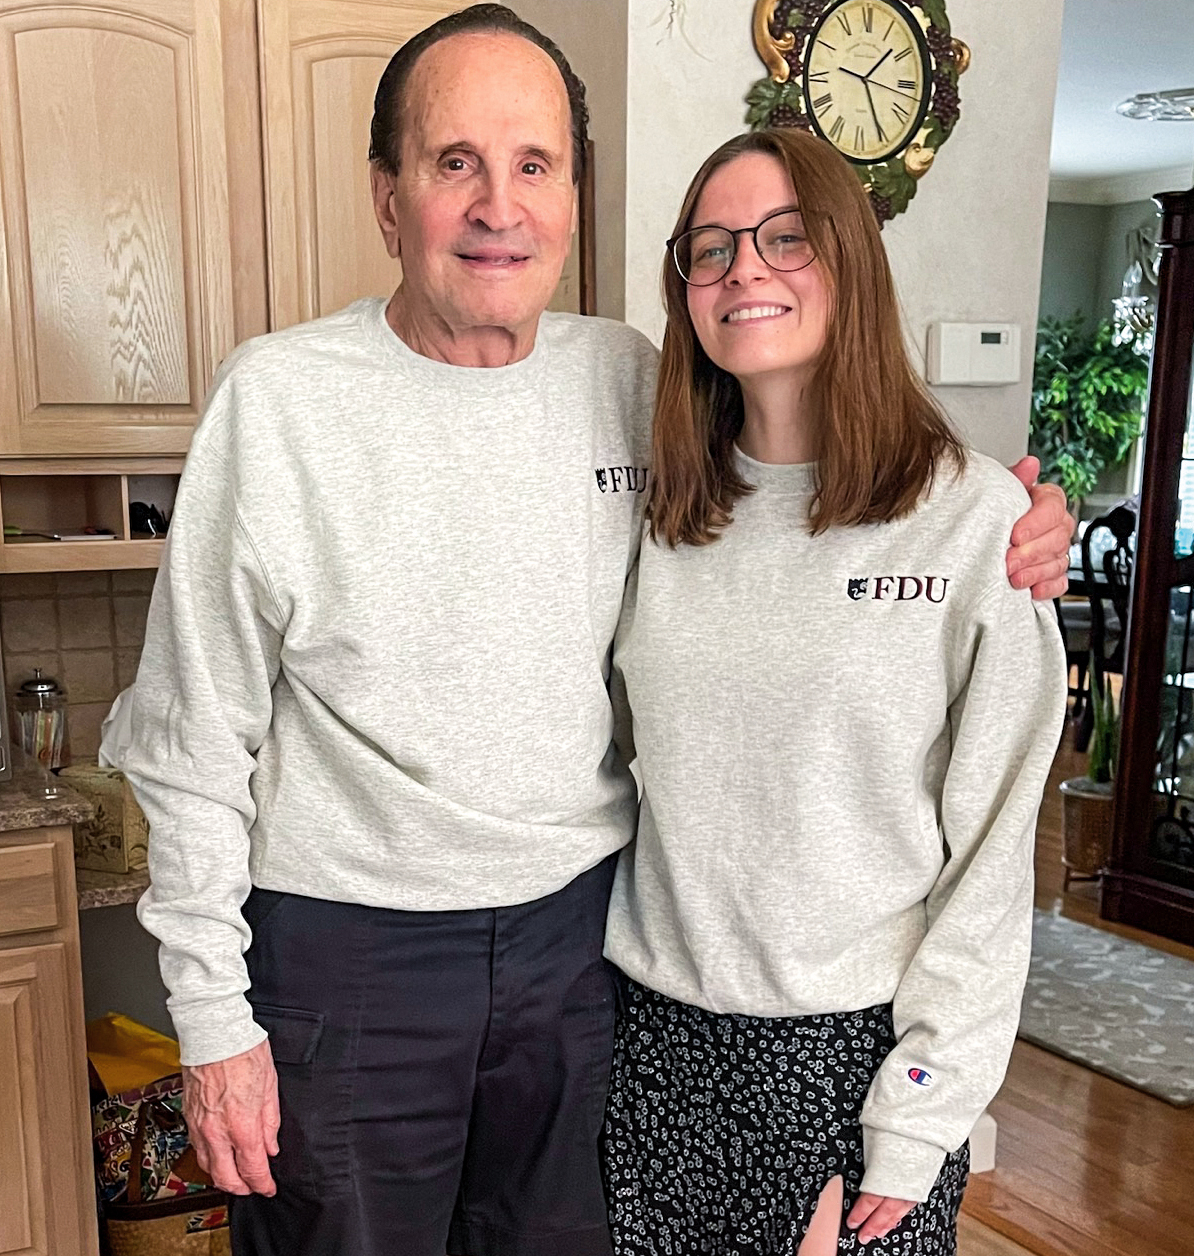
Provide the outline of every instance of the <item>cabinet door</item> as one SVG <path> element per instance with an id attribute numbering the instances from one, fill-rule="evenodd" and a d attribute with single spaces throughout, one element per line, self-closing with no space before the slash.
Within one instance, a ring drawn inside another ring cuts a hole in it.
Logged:
<path id="1" fill-rule="evenodd" d="M 229 145 L 239 146 L 231 168 L 260 171 L 259 135 L 244 125 L 240 106 L 225 112 L 225 66 L 237 67 L 254 38 L 252 9 L 236 0 L 114 0 L 46 6 L 26 0 L 0 0 L 0 259 L 0 415 L 0 454 L 183 453 L 213 372 L 234 343 L 239 297 L 233 281 L 233 229 L 251 234 L 253 219 L 231 226 Z M 243 30 L 224 31 L 224 15 L 238 11 Z M 252 95 L 253 82 L 238 84 Z"/>
<path id="2" fill-rule="evenodd" d="M 387 255 L 372 208 L 367 157 L 374 96 L 382 71 L 395 50 L 415 33 L 463 5 L 461 0 L 391 0 L 383 5 L 365 0 L 259 0 L 263 128 L 265 152 L 271 324 L 275 329 L 331 313 L 361 296 L 389 294 L 400 281 L 400 267 Z"/>
<path id="3" fill-rule="evenodd" d="M 60 943 L 0 952 L 0 1254 L 27 1256 L 91 1256 L 97 1249 L 93 1178 L 88 1136 L 83 1046 L 79 1026 L 82 1016 L 78 993 L 69 980 L 67 948 Z"/>

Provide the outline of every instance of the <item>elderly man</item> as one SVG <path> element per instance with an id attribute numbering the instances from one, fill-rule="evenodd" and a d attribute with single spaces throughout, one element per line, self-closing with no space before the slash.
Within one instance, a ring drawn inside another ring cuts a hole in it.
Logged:
<path id="1" fill-rule="evenodd" d="M 187 1118 L 201 1159 L 235 1199 L 233 1229 L 237 1256 L 585 1256 L 609 1251 L 597 1156 L 614 1011 L 601 942 L 614 854 L 633 834 L 634 782 L 612 747 L 608 655 L 644 500 L 655 352 L 641 335 L 617 323 L 543 314 L 570 248 L 586 129 L 585 91 L 554 44 L 502 7 L 482 4 L 432 26 L 396 54 L 378 88 L 371 154 L 376 217 L 405 278 L 395 294 L 243 345 L 217 377 L 183 477 L 137 685 L 138 740 L 127 768 L 152 823 L 151 883 L 139 915 L 159 940 L 185 1067 Z M 1020 526 L 1041 536 L 1012 555 L 1022 583 L 1054 575 L 1069 530 L 1053 497 Z"/>

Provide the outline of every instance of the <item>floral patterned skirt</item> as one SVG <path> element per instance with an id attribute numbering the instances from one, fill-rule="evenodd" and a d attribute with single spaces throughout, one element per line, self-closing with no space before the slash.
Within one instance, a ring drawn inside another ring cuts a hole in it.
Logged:
<path id="1" fill-rule="evenodd" d="M 969 1169 L 968 1145 L 948 1156 L 929 1200 L 916 1206 L 887 1236 L 862 1246 L 844 1224 L 863 1178 L 862 1106 L 874 1075 L 895 1042 L 889 1004 L 853 1012 L 785 1018 L 719 1015 L 675 1001 L 623 977 L 602 1154 L 615 1256 L 795 1256 L 826 1182 L 841 1174 L 845 1189 L 839 1254 L 864 1252 L 878 1256 L 956 1256 L 956 1218 Z"/>

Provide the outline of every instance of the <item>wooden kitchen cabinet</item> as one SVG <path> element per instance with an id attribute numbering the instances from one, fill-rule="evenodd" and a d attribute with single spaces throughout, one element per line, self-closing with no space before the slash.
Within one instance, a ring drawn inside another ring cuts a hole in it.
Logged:
<path id="1" fill-rule="evenodd" d="M 10 1256 L 96 1256 L 98 1245 L 87 1086 L 82 996 L 71 827 L 59 825 L 0 833 L 0 1255 Z"/>
<path id="2" fill-rule="evenodd" d="M 167 518 L 172 509 L 183 464 L 182 456 L 171 458 L 79 459 L 0 459 L 0 517 L 5 529 L 0 538 L 0 574 L 158 567 L 165 540 L 146 528 L 146 512 L 138 503 L 152 505 Z M 85 538 L 86 528 L 102 528 L 111 534 L 109 539 Z M 55 533 L 67 539 L 53 540 Z"/>
<path id="3" fill-rule="evenodd" d="M 390 294 L 400 281 L 400 266 L 387 255 L 372 209 L 367 156 L 374 97 L 379 78 L 393 52 L 417 32 L 464 4 L 453 0 L 260 0 L 259 8 L 271 326 L 279 328 L 331 313 L 362 296 Z"/>
<path id="4" fill-rule="evenodd" d="M 456 0 L 127 0 L 47 6 L 40 0 L 0 0 L 0 389 L 0 458 L 159 456 L 184 453 L 214 371 L 236 343 L 252 335 L 332 311 L 361 296 L 387 293 L 398 283 L 398 266 L 385 253 L 370 202 L 367 153 L 373 94 L 387 59 L 413 33 L 458 6 Z"/>
<path id="5" fill-rule="evenodd" d="M 253 75 L 254 47 L 252 0 L 116 0 L 48 6 L 28 0 L 0 0 L 0 258 L 0 379 L 0 455 L 182 454 L 214 370 L 240 336 L 263 330 L 264 261 L 261 255 L 260 154 Z"/>

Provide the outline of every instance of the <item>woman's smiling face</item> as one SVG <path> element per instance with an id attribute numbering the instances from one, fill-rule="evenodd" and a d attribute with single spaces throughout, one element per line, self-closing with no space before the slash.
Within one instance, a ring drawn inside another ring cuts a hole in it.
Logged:
<path id="1" fill-rule="evenodd" d="M 743 382 L 762 375 L 789 373 L 796 391 L 807 385 L 825 347 L 830 311 L 830 293 L 817 260 L 796 271 L 776 271 L 760 257 L 749 234 L 737 235 L 737 251 L 731 268 L 719 281 L 705 287 L 687 287 L 688 310 L 698 338 L 711 361 Z M 774 214 L 799 208 L 795 189 L 782 163 L 768 154 L 751 152 L 741 155 L 715 171 L 702 189 L 692 219 L 692 226 L 717 225 L 733 231 L 753 227 Z"/>

